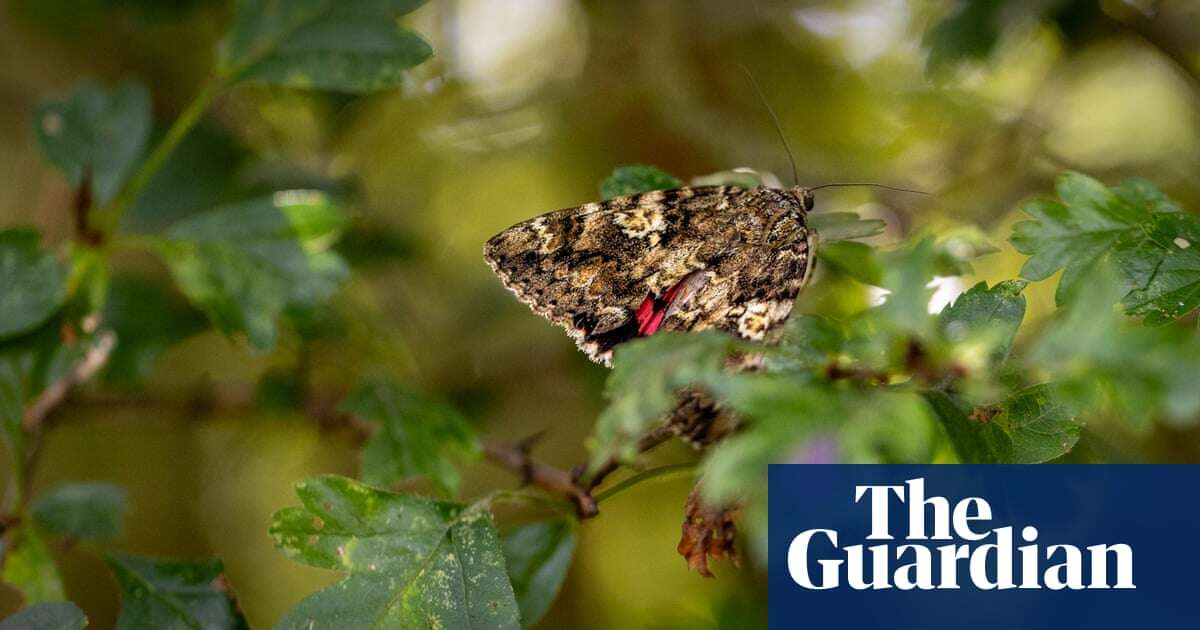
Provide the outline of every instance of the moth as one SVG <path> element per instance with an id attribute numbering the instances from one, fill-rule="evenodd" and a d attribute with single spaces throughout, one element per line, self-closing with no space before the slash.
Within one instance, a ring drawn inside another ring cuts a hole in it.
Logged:
<path id="1" fill-rule="evenodd" d="M 483 255 L 504 285 L 533 311 L 565 329 L 585 354 L 598 363 L 610 365 L 614 346 L 664 330 L 678 331 L 721 330 L 755 342 L 777 340 L 797 296 L 812 276 L 818 237 L 806 220 L 813 207 L 813 189 L 796 186 L 788 188 L 717 186 L 697 186 L 642 193 L 555 211 L 516 224 L 487 240 Z"/>

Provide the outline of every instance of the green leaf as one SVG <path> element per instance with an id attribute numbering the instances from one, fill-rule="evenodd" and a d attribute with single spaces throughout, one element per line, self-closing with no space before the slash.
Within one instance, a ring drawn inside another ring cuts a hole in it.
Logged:
<path id="1" fill-rule="evenodd" d="M 976 421 L 970 417 L 971 411 L 967 409 L 964 403 L 941 391 L 929 390 L 923 393 L 946 433 L 961 463 L 969 464 L 988 463 L 1002 463 L 1008 461 L 1013 449 L 1012 441 L 1009 435 L 997 423 Z"/>
<path id="2" fill-rule="evenodd" d="M 886 227 L 886 222 L 876 219 L 862 219 L 857 213 L 847 212 L 835 212 L 831 213 L 814 213 L 807 216 L 809 226 L 817 232 L 823 245 L 836 241 L 871 237 L 882 233 Z"/>
<path id="3" fill-rule="evenodd" d="M 606 396 L 611 400 L 597 420 L 595 428 L 595 444 L 592 454 L 592 466 L 598 466 L 612 458 L 628 459 L 636 455 L 636 445 L 641 436 L 672 408 L 678 391 L 691 385 L 701 384 L 708 378 L 722 372 L 726 358 L 736 345 L 735 341 L 724 333 L 709 330 L 697 333 L 662 333 L 616 346 L 614 353 L 614 368 L 606 383 Z"/>
<path id="4" fill-rule="evenodd" d="M 397 19 L 424 4 L 425 0 L 240 0 L 232 29 L 222 45 L 219 72 L 233 80 L 258 81 L 280 85 L 357 93 L 367 93 L 395 87 L 402 83 L 404 71 L 428 59 L 433 51 L 421 38 L 397 25 Z"/>
<path id="5" fill-rule="evenodd" d="M 1145 315 L 1149 323 L 1165 323 L 1185 315 L 1200 306 L 1200 219 L 1196 215 L 1177 213 L 1156 214 L 1149 236 L 1135 248 L 1117 253 L 1114 259 L 1135 288 L 1121 300 L 1128 314 Z"/>
<path id="6" fill-rule="evenodd" d="M 507 576 L 499 536 L 484 505 L 468 506 L 391 493 L 343 477 L 327 476 L 299 483 L 295 488 L 303 506 L 286 508 L 275 513 L 270 531 L 277 545 L 287 556 L 313 566 L 349 572 L 347 578 L 302 600 L 280 623 L 278 628 L 333 628 L 351 630 L 362 628 L 518 628 L 518 606 Z"/>
<path id="7" fill-rule="evenodd" d="M 81 630 L 87 626 L 87 619 L 82 610 L 73 603 L 65 601 L 43 603 L 27 607 L 0 621 L 0 630 Z"/>
<path id="8" fill-rule="evenodd" d="M 1100 262 L 1112 260 L 1120 270 L 1126 308 L 1131 314 L 1146 315 L 1154 321 L 1165 321 L 1185 314 L 1200 305 L 1200 256 L 1190 247 L 1200 235 L 1200 218 L 1180 212 L 1178 207 L 1151 184 L 1142 180 L 1129 180 L 1111 189 L 1092 179 L 1076 173 L 1067 173 L 1058 179 L 1058 193 L 1061 201 L 1038 200 L 1025 205 L 1024 210 L 1035 219 L 1014 225 L 1011 241 L 1020 252 L 1030 255 L 1020 274 L 1030 280 L 1042 280 L 1060 269 L 1064 270 L 1055 296 L 1059 304 L 1064 304 L 1078 282 L 1091 276 Z"/>
<path id="9" fill-rule="evenodd" d="M 72 187 L 79 188 L 89 174 L 94 202 L 101 206 L 112 200 L 130 175 L 144 152 L 151 128 L 150 98 L 146 88 L 139 83 L 125 82 L 108 91 L 90 82 L 84 82 L 63 100 L 40 103 L 35 110 L 34 127 L 35 135 L 47 160 L 64 173 Z"/>
<path id="10" fill-rule="evenodd" d="M 121 611 L 116 624 L 117 630 L 138 630 L 146 628 L 187 628 L 199 630 L 246 629 L 247 624 L 224 583 L 222 563 L 218 560 L 192 561 L 153 558 L 114 553 L 106 558 L 117 579 L 121 594 Z"/>
<path id="11" fill-rule="evenodd" d="M 443 491 L 452 496 L 458 494 L 460 479 L 450 455 L 476 455 L 479 451 L 479 445 L 469 422 L 456 410 L 441 400 L 403 389 L 390 381 L 376 380 L 358 387 L 341 405 L 341 411 L 375 424 L 378 428 L 362 450 L 362 478 L 368 484 L 384 486 L 415 476 L 424 476 L 435 482 Z"/>
<path id="12" fill-rule="evenodd" d="M 646 165 L 630 165 L 616 168 L 601 184 L 600 191 L 603 198 L 608 199 L 659 190 L 663 190 L 681 187 L 683 182 L 655 167 Z"/>
<path id="13" fill-rule="evenodd" d="M 877 286 L 881 284 L 882 271 L 875 257 L 875 249 L 863 243 L 847 241 L 836 241 L 829 243 L 822 243 L 817 249 L 818 256 L 823 264 L 851 278 L 868 285 Z"/>
<path id="14" fill-rule="evenodd" d="M 571 521 L 561 519 L 530 523 L 509 529 L 503 533 L 502 542 L 508 575 L 512 584 L 520 611 L 521 625 L 526 627 L 534 625 L 540 620 L 556 597 L 567 574 L 576 542 L 576 525 Z"/>
<path id="15" fill-rule="evenodd" d="M 1039 384 L 1024 389 L 1016 393 L 1002 404 L 999 414 L 992 420 L 1011 438 L 1011 451 L 1006 463 L 1039 463 L 1051 460 L 1066 454 L 1077 444 L 1081 429 L 1078 420 L 1078 412 L 1068 398 L 1059 394 L 1053 384 Z"/>
<path id="16" fill-rule="evenodd" d="M 989 56 L 999 40 L 1002 27 L 1001 14 L 1007 3 L 994 0 L 965 0 L 955 3 L 955 9 L 932 27 L 925 35 L 924 44 L 930 51 L 925 65 L 928 74 L 938 74 L 960 62 L 970 60 L 983 60 Z"/>
<path id="17" fill-rule="evenodd" d="M 1125 287 L 1108 263 L 1098 265 L 1086 283 L 1081 284 L 1061 314 L 1038 339 L 1030 354 L 1030 364 L 1047 372 L 1057 381 L 1070 385 L 1073 391 L 1092 392 L 1079 403 L 1090 408 L 1107 408 L 1135 426 L 1145 426 L 1145 421 L 1159 414 L 1174 423 L 1189 425 L 1195 422 L 1200 411 L 1200 388 L 1196 388 L 1192 379 L 1200 368 L 1200 340 L 1192 331 L 1173 326 L 1153 327 L 1138 325 L 1114 312 L 1113 306 Z"/>
<path id="18" fill-rule="evenodd" d="M 260 350 L 273 348 L 277 335 L 275 320 L 287 307 L 313 305 L 330 296 L 349 272 L 343 261 L 329 250 L 344 221 L 341 211 L 324 194 L 310 191 L 287 191 L 265 198 L 227 206 L 181 221 L 172 227 L 160 249 L 181 291 L 208 315 L 215 326 L 226 333 L 247 332 L 251 345 Z"/>
<path id="19" fill-rule="evenodd" d="M 30 331 L 51 317 L 64 303 L 66 296 L 66 270 L 58 258 L 39 247 L 40 234 L 32 229 L 13 228 L 0 231 L 0 278 L 4 279 L 0 290 L 0 341 Z"/>
<path id="20" fill-rule="evenodd" d="M 990 288 L 983 282 L 978 283 L 959 296 L 954 302 L 940 313 L 939 318 L 943 334 L 948 341 L 961 347 L 982 340 L 992 361 L 1001 361 L 1007 356 L 1025 314 L 1026 303 L 1022 293 L 1026 283 L 1018 279 L 998 283 Z"/>
<path id="21" fill-rule="evenodd" d="M 1040 384 L 1025 388 L 1015 393 L 994 409 L 978 409 L 968 412 L 964 403 L 943 392 L 931 391 L 925 393 L 925 397 L 942 423 L 962 463 L 988 463 L 1029 464 L 1046 462 L 1068 453 L 1078 441 L 1080 430 L 1077 408 L 1067 396 L 1062 395 L 1056 384 Z"/>
<path id="22" fill-rule="evenodd" d="M 809 314 L 796 314 L 791 317 L 785 325 L 783 337 L 778 347 L 773 349 L 766 357 L 768 368 L 775 371 L 793 371 L 822 368 L 834 361 L 842 350 L 846 332 L 841 324 L 832 320 Z"/>
<path id="23" fill-rule="evenodd" d="M 16 526 L 7 531 L 1 544 L 4 559 L 3 570 L 0 574 L 0 580 L 13 586 L 24 595 L 24 600 L 27 605 L 65 599 L 61 578 L 49 550 L 39 534 L 34 528 L 27 526 Z"/>
<path id="24" fill-rule="evenodd" d="M 78 538 L 103 537 L 115 537 L 122 533 L 126 506 L 126 490 L 114 484 L 99 482 L 88 482 L 61 485 L 35 498 L 30 506 L 30 514 L 42 531 Z"/>
<path id="25" fill-rule="evenodd" d="M 129 388 L 141 386 L 150 375 L 160 356 L 167 348 L 205 329 L 206 321 L 203 314 L 188 305 L 183 299 L 169 293 L 165 287 L 146 278 L 130 275 L 119 275 L 113 278 L 101 320 L 116 333 L 119 342 L 111 353 L 103 374 L 107 385 Z"/>
<path id="26" fill-rule="evenodd" d="M 931 237 L 924 237 L 891 250 L 876 253 L 880 270 L 880 286 L 890 291 L 877 312 L 890 327 L 921 337 L 928 337 L 932 328 L 933 319 L 929 312 L 929 303 L 933 291 L 927 286 L 936 273 L 939 250 Z"/>

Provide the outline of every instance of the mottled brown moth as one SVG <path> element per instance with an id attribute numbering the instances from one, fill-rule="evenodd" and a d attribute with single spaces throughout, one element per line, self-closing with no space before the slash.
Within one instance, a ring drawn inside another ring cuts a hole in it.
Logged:
<path id="1" fill-rule="evenodd" d="M 716 328 L 753 341 L 772 341 L 778 336 L 798 294 L 813 274 L 817 236 L 806 220 L 813 206 L 812 189 L 797 186 L 786 189 L 763 187 L 701 186 L 649 192 L 559 210 L 516 224 L 489 239 L 483 255 L 506 287 L 538 314 L 563 327 L 591 359 L 609 366 L 615 345 L 662 330 L 693 331 Z"/>

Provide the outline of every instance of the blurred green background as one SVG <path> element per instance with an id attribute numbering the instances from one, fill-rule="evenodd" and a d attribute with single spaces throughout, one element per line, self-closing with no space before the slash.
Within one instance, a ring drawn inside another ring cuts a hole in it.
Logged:
<path id="1" fill-rule="evenodd" d="M 617 165 L 648 162 L 684 178 L 744 166 L 786 175 L 787 157 L 740 65 L 758 77 L 792 144 L 804 185 L 864 180 L 922 188 L 931 198 L 869 189 L 835 189 L 819 193 L 818 209 L 852 211 L 888 221 L 885 243 L 916 230 L 978 224 L 1001 248 L 976 266 L 979 278 L 994 281 L 1015 277 L 1023 259 L 1004 243 L 1022 200 L 1048 190 L 1056 173 L 1073 168 L 1111 182 L 1130 174 L 1148 177 L 1190 210 L 1200 201 L 1200 4 L 1190 0 L 877 1 L 593 0 L 432 0 L 408 21 L 435 49 L 435 58 L 411 71 L 404 89 L 364 98 L 245 86 L 220 99 L 126 219 L 136 229 L 153 230 L 181 216 L 254 191 L 293 187 L 325 188 L 348 200 L 355 224 L 339 248 L 357 267 L 341 295 L 336 340 L 300 343 L 293 333 L 268 355 L 209 331 L 170 347 L 144 388 L 87 388 L 57 414 L 35 481 L 35 490 L 69 480 L 109 479 L 130 489 L 127 533 L 110 547 L 141 553 L 186 557 L 219 556 L 251 624 L 268 627 L 301 598 L 337 576 L 289 561 L 274 549 L 267 532 L 271 512 L 292 503 L 291 483 L 322 472 L 356 473 L 356 443 L 345 432 L 324 430 L 283 404 L 223 406 L 221 400 L 288 399 L 289 375 L 301 364 L 313 383 L 337 387 L 365 369 L 385 368 L 458 404 L 486 434 L 514 440 L 545 429 L 537 455 L 563 467 L 583 460 L 606 371 L 585 361 L 567 338 L 504 292 L 479 255 L 489 235 L 534 214 L 595 200 L 598 182 Z M 150 85 L 159 132 L 189 102 L 208 70 L 233 2 L 199 0 L 9 0 L 0 7 L 0 225 L 33 224 L 55 245 L 71 238 L 71 188 L 38 156 L 31 129 L 31 108 L 89 76 L 107 84 L 136 77 Z M 586 523 L 567 585 L 542 627 L 749 627 L 765 594 L 761 572 L 720 564 L 716 581 L 691 574 L 675 551 L 687 480 L 645 484 L 604 504 L 602 516 Z M 116 586 L 100 560 L 82 548 L 55 548 L 69 596 L 87 611 L 95 628 L 110 627 L 116 618 Z M 1160 428 L 1145 436 L 1090 434 L 1080 448 L 1113 461 L 1200 461 L 1200 439 Z M 509 474 L 482 462 L 466 470 L 465 496 L 516 483 Z M 846 293 L 819 281 L 796 309 L 837 310 Z M 1053 307 L 1053 282 L 1027 290 L 1034 322 Z M 128 255 L 117 266 L 153 278 L 166 278 L 157 261 Z M 685 448 L 669 448 L 653 456 L 668 462 L 690 457 Z M 0 612 L 12 610 L 16 596 L 0 591 Z M 946 300 L 964 285 L 953 280 L 940 295 Z"/>

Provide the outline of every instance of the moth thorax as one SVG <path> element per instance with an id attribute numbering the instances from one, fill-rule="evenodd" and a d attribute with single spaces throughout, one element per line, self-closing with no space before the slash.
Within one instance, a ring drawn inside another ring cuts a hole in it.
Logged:
<path id="1" fill-rule="evenodd" d="M 814 197 L 812 189 L 800 186 L 793 186 L 789 191 L 797 200 L 805 212 L 811 212 L 814 206 Z"/>

